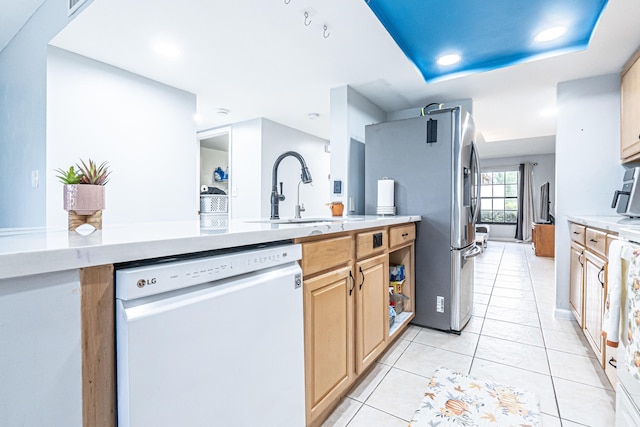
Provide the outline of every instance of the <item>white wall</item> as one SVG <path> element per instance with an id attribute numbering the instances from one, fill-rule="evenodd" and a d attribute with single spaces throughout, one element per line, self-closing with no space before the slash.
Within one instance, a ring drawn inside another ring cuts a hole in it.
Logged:
<path id="1" fill-rule="evenodd" d="M 330 201 L 329 186 L 330 160 L 330 154 L 324 151 L 328 141 L 266 119 L 262 119 L 262 155 L 260 200 L 261 204 L 261 216 L 266 218 L 270 216 L 270 200 L 273 165 L 278 156 L 287 151 L 294 151 L 299 153 L 305 160 L 313 180 L 312 184 L 300 184 L 300 202 L 307 209 L 300 215 L 304 217 L 331 216 L 330 209 L 324 205 Z M 301 169 L 299 161 L 293 157 L 288 157 L 282 160 L 278 169 L 278 182 L 283 182 L 285 198 L 279 205 L 280 218 L 294 218 L 298 185 L 300 181 Z"/>
<path id="2" fill-rule="evenodd" d="M 10 279 L 0 280 L 0 426 L 82 426 L 82 370 L 81 345 L 80 289 L 78 270 Z"/>
<path id="3" fill-rule="evenodd" d="M 341 201 L 347 206 L 348 196 L 347 191 L 348 187 L 349 157 L 350 142 L 352 138 L 358 141 L 365 142 L 365 125 L 386 121 L 386 112 L 352 88 L 348 86 L 344 86 L 331 89 L 331 129 L 330 133 L 331 149 L 330 163 L 331 175 L 330 191 L 332 188 L 332 182 L 341 179 L 343 192 L 339 195 L 331 194 L 331 201 Z"/>
<path id="4" fill-rule="evenodd" d="M 46 78 L 47 42 L 79 13 L 71 17 L 67 17 L 67 0 L 47 0 L 42 5 L 0 53 L 0 228 L 9 227 L 25 227 L 44 226 L 46 222 L 46 131 L 45 127 L 46 113 Z M 32 189 L 31 180 L 31 171 L 39 171 L 40 183 L 38 187 Z M 91 3 L 89 0 L 83 7 Z M 5 7 L 11 7 L 8 2 Z"/>
<path id="5" fill-rule="evenodd" d="M 422 106 L 388 113 L 385 121 L 391 121 L 398 120 L 415 117 L 420 117 L 423 107 L 434 102 L 441 103 L 437 100 L 427 100 Z M 450 108 L 458 106 L 462 106 L 468 113 L 473 113 L 473 103 L 472 99 L 463 99 L 447 102 L 442 102 L 444 108 Z M 437 108 L 437 106 L 430 106 L 427 111 L 432 109 Z"/>
<path id="6" fill-rule="evenodd" d="M 558 111 L 556 145 L 556 227 L 555 246 L 556 268 L 556 309 L 569 310 L 569 259 L 570 238 L 567 215 L 616 215 L 610 207 L 613 192 L 620 187 L 624 171 L 619 162 L 620 90 L 620 78 L 618 73 L 590 78 L 560 83 L 557 88 L 557 99 Z"/>
<path id="7" fill-rule="evenodd" d="M 537 218 L 539 206 L 539 188 L 544 182 L 548 181 L 550 185 L 551 212 L 554 213 L 555 203 L 555 154 L 544 154 L 542 155 L 521 156 L 497 158 L 480 159 L 481 165 L 481 169 L 484 171 L 499 167 L 512 166 L 516 169 L 520 163 L 538 163 L 533 169 L 534 180 L 533 184 L 534 194 L 534 206 Z M 497 240 L 514 240 L 516 225 L 505 225 L 491 224 L 490 239 Z"/>
<path id="8" fill-rule="evenodd" d="M 231 218 L 235 219 L 252 218 L 259 218 L 261 214 L 261 200 L 264 196 L 261 192 L 261 182 L 262 133 L 261 118 L 247 121 L 231 125 L 230 140 L 231 162 L 230 172 L 231 198 Z"/>
<path id="9" fill-rule="evenodd" d="M 55 177 L 54 168 L 66 168 L 82 159 L 92 158 L 96 161 L 108 161 L 112 171 L 106 190 L 106 206 L 102 216 L 104 224 L 197 219 L 199 205 L 198 146 L 194 119 L 196 100 L 194 95 L 91 59 L 53 47 L 49 47 L 47 74 L 47 137 L 46 174 L 41 174 L 47 181 L 47 226 L 66 226 L 67 214 L 62 208 L 62 185 Z"/>

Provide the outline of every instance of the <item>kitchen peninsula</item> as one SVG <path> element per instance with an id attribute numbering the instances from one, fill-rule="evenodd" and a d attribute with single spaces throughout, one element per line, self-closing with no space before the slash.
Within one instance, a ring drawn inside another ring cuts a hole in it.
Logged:
<path id="1" fill-rule="evenodd" d="M 373 230 L 383 230 L 386 244 L 388 231 L 420 220 L 419 216 L 386 217 L 366 216 L 300 224 L 274 224 L 267 221 L 232 220 L 227 229 L 201 229 L 198 222 L 163 223 L 107 226 L 86 236 L 64 230 L 0 230 L 0 348 L 11 350 L 0 353 L 0 379 L 9 393 L 2 393 L 0 413 L 8 425 L 42 423 L 45 418 L 50 425 L 115 425 L 114 282 L 114 264 L 250 246 L 274 242 L 327 238 L 347 235 L 356 236 Z"/>

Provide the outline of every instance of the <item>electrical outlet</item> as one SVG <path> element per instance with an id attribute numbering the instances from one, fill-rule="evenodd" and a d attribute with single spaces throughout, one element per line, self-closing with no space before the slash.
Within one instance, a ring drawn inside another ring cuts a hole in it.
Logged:
<path id="1" fill-rule="evenodd" d="M 32 188 L 36 188 L 39 187 L 39 172 L 37 169 L 31 171 L 31 186 Z"/>
<path id="2" fill-rule="evenodd" d="M 436 311 L 440 313 L 444 313 L 444 297 L 442 296 L 437 296 L 437 306 Z"/>

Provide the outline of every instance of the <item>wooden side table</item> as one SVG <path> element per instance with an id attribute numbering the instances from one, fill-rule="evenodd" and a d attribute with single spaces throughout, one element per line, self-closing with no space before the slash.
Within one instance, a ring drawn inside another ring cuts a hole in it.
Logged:
<path id="1" fill-rule="evenodd" d="M 555 226 L 552 224 L 548 224 L 532 223 L 532 236 L 533 248 L 536 256 L 554 257 L 555 237 Z"/>

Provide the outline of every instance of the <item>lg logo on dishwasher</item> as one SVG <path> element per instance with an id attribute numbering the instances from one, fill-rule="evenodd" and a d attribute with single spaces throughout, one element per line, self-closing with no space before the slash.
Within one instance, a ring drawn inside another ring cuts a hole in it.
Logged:
<path id="1" fill-rule="evenodd" d="M 153 278 L 148 280 L 146 279 L 141 279 L 137 281 L 137 286 L 138 288 L 142 288 L 148 285 L 156 284 L 156 278 Z"/>

